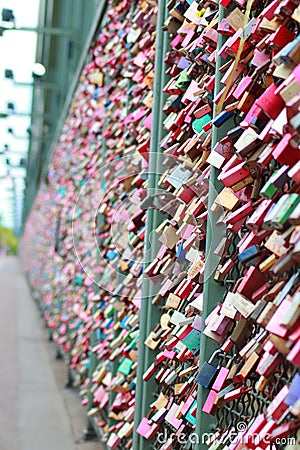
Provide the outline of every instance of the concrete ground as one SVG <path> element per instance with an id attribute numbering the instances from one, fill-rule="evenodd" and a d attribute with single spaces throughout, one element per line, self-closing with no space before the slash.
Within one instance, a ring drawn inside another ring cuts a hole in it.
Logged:
<path id="1" fill-rule="evenodd" d="M 86 423 L 85 409 L 81 406 L 79 394 L 74 390 L 65 388 L 67 373 L 65 362 L 55 359 L 56 350 L 54 344 L 48 341 L 48 334 L 44 328 L 36 306 L 31 298 L 25 281 L 22 275 L 18 259 L 14 257 L 0 256 L 0 450 L 102 450 L 103 448 L 99 441 L 81 442 Z"/>

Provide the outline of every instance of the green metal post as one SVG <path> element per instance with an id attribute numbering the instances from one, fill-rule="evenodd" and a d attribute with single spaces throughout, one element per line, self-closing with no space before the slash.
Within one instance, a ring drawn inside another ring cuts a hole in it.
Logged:
<path id="1" fill-rule="evenodd" d="M 92 408 L 93 404 L 93 395 L 91 389 L 93 385 L 92 378 L 94 372 L 97 366 L 97 354 L 91 352 L 89 358 L 89 368 L 88 366 L 89 382 L 87 395 L 88 401 L 87 408 L 87 412 Z M 96 435 L 92 420 L 87 416 L 87 426 L 84 432 L 84 436 L 85 440 L 89 440 L 95 437 Z M 96 334 L 95 330 L 92 330 L 90 336 L 90 344 L 91 348 L 96 345 L 97 341 Z M 95 312 L 95 307 L 94 305 L 93 312 Z"/>
<path id="2" fill-rule="evenodd" d="M 92 379 L 92 375 L 95 370 L 97 366 L 98 360 L 97 355 L 91 353 L 90 358 L 89 383 L 87 397 L 88 395 L 88 399 L 87 412 L 93 405 L 93 394 L 90 392 L 93 386 Z M 95 427 L 93 422 L 93 418 L 87 417 L 87 428 L 85 432 L 85 436 L 89 439 L 89 437 L 93 437 L 95 434 Z M 101 159 L 103 165 L 104 163 L 107 150 L 107 146 L 105 138 L 103 139 L 101 147 Z M 97 344 L 96 334 L 95 330 L 91 330 L 91 347 Z M 98 217 L 97 223 L 98 229 L 102 224 L 104 219 L 102 215 Z M 100 169 L 100 185 L 102 188 L 103 182 L 103 170 Z M 103 132 L 107 129 L 107 118 L 105 118 L 103 126 Z M 97 267 L 100 263 L 100 255 L 98 251 L 97 256 Z M 94 290 L 96 294 L 101 289 L 98 285 Z M 97 309 L 96 303 L 93 308 L 93 313 L 96 313 Z M 100 281 L 101 275 L 97 275 L 96 281 Z M 108 85 L 111 80 L 107 80 Z M 111 403 L 111 394 L 110 396 L 110 405 Z"/>
<path id="3" fill-rule="evenodd" d="M 150 448 L 150 442 L 146 440 L 136 433 L 136 429 L 141 420 L 146 414 L 149 407 L 149 400 L 153 393 L 153 381 L 151 380 L 146 383 L 143 380 L 143 374 L 155 357 L 143 343 L 159 317 L 159 311 L 157 307 L 153 307 L 152 302 L 152 297 L 157 289 L 145 275 L 143 275 L 142 290 L 142 298 L 140 316 L 140 330 L 138 356 L 137 381 L 136 391 L 135 414 L 134 420 L 135 428 L 133 436 L 133 450 L 142 450 Z M 160 151 L 159 142 L 162 135 L 162 118 L 161 113 L 162 105 L 163 69 L 164 63 L 165 37 L 162 28 L 165 18 L 166 4 L 166 0 L 161 0 L 158 13 L 156 41 L 155 70 L 152 116 L 153 120 L 152 125 L 149 163 L 148 194 L 153 195 L 158 186 L 158 181 L 161 170 L 158 156 Z M 144 253 L 145 268 L 147 261 L 152 261 L 156 254 L 159 248 L 158 241 L 154 239 L 152 233 L 159 224 L 161 220 L 161 215 L 151 207 L 146 214 L 146 227 Z"/>
<path id="4" fill-rule="evenodd" d="M 151 157 L 153 160 L 153 167 L 149 166 L 150 171 L 153 176 L 153 187 L 150 193 L 154 194 L 154 195 L 160 191 L 158 184 L 159 179 L 162 173 L 162 161 L 163 157 L 160 150 L 159 143 L 163 136 L 163 113 L 162 109 L 165 99 L 165 95 L 163 91 L 163 86 L 165 85 L 166 77 L 165 69 L 163 61 L 167 50 L 168 40 L 168 34 L 163 32 L 162 53 L 161 64 L 162 70 L 160 79 L 158 84 L 155 84 L 154 91 L 158 92 L 160 96 L 159 102 L 158 121 L 158 131 L 153 138 L 153 145 L 151 145 Z M 146 338 L 157 324 L 160 318 L 160 314 L 159 307 L 152 305 L 151 299 L 158 293 L 160 286 L 159 284 L 155 285 L 149 280 L 149 297 L 147 300 L 149 307 L 146 334 Z M 158 240 L 156 234 L 153 232 L 157 227 L 165 219 L 164 215 L 155 209 L 152 209 L 153 215 L 152 228 L 150 228 L 150 233 L 152 232 L 150 246 L 151 244 L 151 252 L 150 261 L 152 261 L 156 256 L 161 244 Z M 155 391 L 156 385 L 153 377 L 144 385 L 143 394 L 143 399 L 142 403 L 143 413 L 142 417 L 149 411 L 149 405 L 153 399 L 153 392 Z M 155 353 L 149 347 L 145 347 L 144 368 L 144 372 L 155 359 Z M 166 11 L 166 6 L 164 9 L 164 23 Z M 156 113 L 153 109 L 153 115 Z"/>
<path id="5" fill-rule="evenodd" d="M 203 289 L 204 298 L 202 318 L 203 323 L 210 313 L 223 298 L 225 291 L 225 287 L 217 283 L 213 277 L 218 264 L 219 258 L 214 253 L 216 246 L 224 236 L 224 228 L 216 225 L 220 215 L 211 211 L 211 208 L 215 200 L 216 196 L 223 186 L 217 179 L 219 172 L 214 166 L 210 166 L 210 179 L 208 205 L 208 216 L 206 242 L 205 279 Z M 198 394 L 198 403 L 196 433 L 199 438 L 194 450 L 203 450 L 208 448 L 205 442 L 205 433 L 211 433 L 217 420 L 212 416 L 202 412 L 202 407 L 206 400 L 209 390 L 199 385 Z M 199 368 L 211 357 L 212 353 L 219 348 L 219 344 L 203 334 L 201 334 L 200 349 Z M 225 136 L 226 132 L 234 126 L 233 121 L 229 120 L 221 127 L 212 129 L 212 149 L 217 142 Z M 220 82 L 222 75 L 219 69 L 222 64 L 221 58 L 217 58 L 216 67 L 215 96 L 221 89 L 221 84 Z M 217 48 L 221 48 L 227 38 L 219 33 L 218 38 Z M 219 5 L 219 23 L 225 16 L 226 9 Z M 216 116 L 215 107 L 214 109 L 214 116 Z"/>

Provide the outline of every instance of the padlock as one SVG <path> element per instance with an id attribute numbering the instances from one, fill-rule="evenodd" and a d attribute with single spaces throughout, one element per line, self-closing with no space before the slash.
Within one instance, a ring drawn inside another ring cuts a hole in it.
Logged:
<path id="1" fill-rule="evenodd" d="M 224 400 L 226 403 L 237 399 L 241 397 L 253 389 L 252 387 L 242 386 L 238 388 L 237 388 L 226 394 L 225 393 Z"/>
<path id="2" fill-rule="evenodd" d="M 249 446 L 251 447 L 249 448 L 255 448 L 255 449 L 259 448 L 263 450 L 267 449 L 270 445 L 271 441 L 271 434 L 274 429 L 276 429 L 277 425 L 275 421 L 273 420 L 268 420 L 266 424 L 259 432 L 254 435 L 253 436 L 253 443 L 254 447 Z"/>
<path id="3" fill-rule="evenodd" d="M 250 372 L 251 371 L 252 371 L 254 367 L 257 363 L 258 362 L 260 357 L 259 356 L 256 352 L 253 352 L 240 369 L 238 373 L 237 372 L 236 377 L 234 380 L 244 381 L 247 377 Z"/>
<path id="4" fill-rule="evenodd" d="M 226 216 L 225 221 L 226 224 L 232 225 L 236 222 L 240 221 L 243 218 L 245 222 L 247 216 L 253 211 L 253 207 L 250 201 L 244 205 L 233 212 L 231 212 Z"/>
<path id="5" fill-rule="evenodd" d="M 253 441 L 255 436 L 259 435 L 258 434 L 263 428 L 267 423 L 267 419 L 265 415 L 266 414 L 259 414 L 251 425 L 247 431 L 244 436 L 243 441 L 247 447 L 248 448 L 256 448 Z"/>
<path id="6" fill-rule="evenodd" d="M 256 245 L 252 245 L 238 255 L 238 258 L 241 263 L 247 267 L 249 267 L 249 265 L 255 265 L 259 258 L 262 252 L 262 248 L 260 246 Z"/>
<path id="7" fill-rule="evenodd" d="M 221 391 L 224 387 L 228 378 L 230 371 L 230 367 L 232 363 L 232 360 L 230 359 L 227 364 L 226 367 L 221 367 L 219 373 L 218 373 L 212 386 L 212 390 L 216 391 L 217 392 Z"/>
<path id="8" fill-rule="evenodd" d="M 250 266 L 240 284 L 237 286 L 236 291 L 237 292 L 243 295 L 248 299 L 252 299 L 253 294 L 254 292 L 254 288 L 258 289 L 264 285 L 269 279 L 268 275 L 264 273 L 261 273 L 259 269 L 254 266 Z"/>
<path id="9" fill-rule="evenodd" d="M 272 34 L 269 37 L 266 42 L 268 46 L 269 45 L 270 45 L 277 50 L 282 48 L 294 39 L 294 33 L 287 28 L 282 25 L 280 25 L 276 31 Z"/>
<path id="10" fill-rule="evenodd" d="M 161 407 L 151 418 L 151 420 L 157 424 L 161 424 L 163 421 L 167 412 L 167 409 L 165 407 Z"/>
<path id="11" fill-rule="evenodd" d="M 296 292 L 294 295 L 292 300 L 293 302 L 290 307 L 285 313 L 281 320 L 280 324 L 285 327 L 290 329 L 294 327 L 296 324 L 300 316 L 300 292 Z"/>
<path id="12" fill-rule="evenodd" d="M 289 353 L 286 359 L 298 367 L 300 367 L 300 339 L 293 347 Z"/>
<path id="13" fill-rule="evenodd" d="M 160 424 L 153 423 L 151 420 L 147 419 L 147 417 L 144 417 L 141 421 L 136 430 L 136 432 L 142 436 L 146 439 L 151 440 L 155 435 L 159 429 L 160 428 Z"/>
<path id="14" fill-rule="evenodd" d="M 289 218 L 289 217 L 300 201 L 300 196 L 296 192 L 291 194 L 286 194 L 282 196 L 275 206 L 270 222 L 273 229 L 282 229 Z"/>
<path id="15" fill-rule="evenodd" d="M 173 403 L 171 407 L 172 408 L 169 408 L 165 418 L 165 420 L 169 423 L 177 430 L 181 425 L 183 420 L 176 417 L 179 407 L 176 403 Z"/>
<path id="16" fill-rule="evenodd" d="M 256 321 L 262 312 L 265 308 L 267 303 L 266 300 L 260 299 L 255 305 L 255 309 L 251 315 L 250 314 L 250 319 Z"/>
<path id="17" fill-rule="evenodd" d="M 251 298 L 252 302 L 255 303 L 260 299 L 263 298 L 264 295 L 268 293 L 270 287 L 268 282 L 267 282 L 263 284 L 260 287 L 254 291 Z"/>
<path id="18" fill-rule="evenodd" d="M 271 333 L 283 338 L 285 338 L 288 332 L 288 329 L 284 326 L 281 325 L 281 320 L 285 315 L 286 311 L 290 309 L 292 305 L 292 301 L 286 298 L 281 303 L 278 307 L 274 312 L 273 316 L 270 319 L 266 325 L 266 329 Z"/>
<path id="19" fill-rule="evenodd" d="M 197 386 L 195 383 L 194 383 L 192 388 L 190 389 L 189 394 L 182 406 L 180 410 L 180 414 L 181 416 L 185 416 L 193 405 L 195 399 L 194 398 L 193 393 L 195 390 Z"/>
<path id="20" fill-rule="evenodd" d="M 227 333 L 229 328 L 231 327 L 232 321 L 231 319 L 222 315 L 220 315 L 218 319 L 215 321 L 214 322 L 211 328 L 211 331 L 218 334 L 219 335 L 224 335 L 224 333 Z"/>
<path id="21" fill-rule="evenodd" d="M 291 133 L 287 133 L 276 146 L 273 151 L 273 156 L 276 160 L 282 164 L 287 165 L 291 167 L 296 164 L 299 160 L 300 152 L 297 146 L 293 143 L 294 139 Z"/>
<path id="22" fill-rule="evenodd" d="M 263 187 L 260 192 L 261 197 L 266 198 L 272 198 L 278 191 L 278 189 L 282 189 L 284 185 L 289 179 L 287 173 L 289 169 L 289 166 L 282 166 L 280 169 L 275 171 L 273 175 L 269 178 L 267 182 Z"/>
<path id="23" fill-rule="evenodd" d="M 226 171 L 222 171 L 218 178 L 226 187 L 231 187 L 250 176 L 250 171 L 246 170 L 243 168 L 244 162 L 243 162 Z"/>
<path id="24" fill-rule="evenodd" d="M 217 407 L 215 403 L 215 401 L 217 397 L 217 392 L 212 389 L 211 389 L 203 406 L 202 411 L 206 413 L 211 415 L 215 415 L 217 411 Z"/>
<path id="25" fill-rule="evenodd" d="M 233 210 L 238 203 L 239 203 L 239 199 L 238 198 L 232 190 L 233 189 L 228 188 L 224 188 L 217 197 L 215 201 L 215 204 L 223 207 L 229 210 Z"/>
<path id="26" fill-rule="evenodd" d="M 211 357 L 208 362 L 206 360 L 200 369 L 198 374 L 196 378 L 196 381 L 201 385 L 206 388 L 210 388 L 214 381 L 217 375 L 219 368 L 218 366 L 214 366 L 213 363 L 214 359 L 220 354 L 220 350 L 216 350 Z"/>
<path id="27" fill-rule="evenodd" d="M 152 363 L 145 373 L 144 372 L 143 379 L 144 381 L 148 381 L 154 374 L 157 370 L 157 363 L 155 362 L 153 363 Z"/>
<path id="28" fill-rule="evenodd" d="M 277 277 L 283 274 L 291 269 L 297 262 L 297 254 L 296 256 L 295 254 L 296 258 L 294 258 L 294 250 L 296 250 L 297 249 L 293 249 L 291 252 L 281 256 L 271 268 L 271 272 Z"/>
<path id="29" fill-rule="evenodd" d="M 272 334 L 271 333 L 269 338 L 270 340 L 279 352 L 285 356 L 287 356 L 288 355 L 290 351 L 290 347 L 288 346 L 288 342 L 284 339 Z"/>
<path id="30" fill-rule="evenodd" d="M 279 94 L 275 94 L 277 87 L 273 82 L 256 101 L 256 105 L 260 107 L 270 118 L 274 120 L 285 106 L 285 104 L 283 100 L 280 96 Z"/>
<path id="31" fill-rule="evenodd" d="M 249 128 L 243 132 L 237 141 L 234 145 L 234 146 L 236 150 L 236 154 L 241 158 L 247 156 L 251 153 L 252 153 L 255 148 L 262 144 L 259 138 L 257 133 L 251 128 Z"/>
<path id="32" fill-rule="evenodd" d="M 279 353 L 274 355 L 271 355 L 267 353 L 265 353 L 259 363 L 256 369 L 256 373 L 265 377 L 266 378 L 268 378 L 278 366 L 282 361 L 282 357 Z"/>
<path id="33" fill-rule="evenodd" d="M 243 317 L 247 319 L 255 309 L 255 305 L 245 297 L 238 293 L 230 293 L 230 301 L 233 306 Z"/>
<path id="34" fill-rule="evenodd" d="M 215 403 L 218 407 L 222 408 L 225 404 L 224 397 L 226 395 L 230 392 L 234 390 L 235 390 L 235 384 L 230 384 L 217 393 L 217 399 L 216 397 Z"/>
<path id="35" fill-rule="evenodd" d="M 232 333 L 230 337 L 231 341 L 240 349 L 244 347 L 249 337 L 251 336 L 252 332 L 253 326 L 249 321 L 242 317 L 237 324 Z"/>
<path id="36" fill-rule="evenodd" d="M 268 406 L 267 409 L 267 415 L 268 417 L 272 417 L 273 420 L 279 421 L 282 416 L 286 411 L 288 409 L 288 405 L 286 404 L 285 400 L 288 394 L 289 390 L 288 386 L 284 386 L 279 392 Z"/>
<path id="37" fill-rule="evenodd" d="M 261 230 L 257 232 L 251 231 L 253 232 L 246 232 L 243 237 L 239 242 L 237 246 L 239 249 L 239 253 L 243 252 L 245 250 L 252 245 L 261 244 L 264 239 L 270 234 L 270 231 L 262 230 Z"/>
<path id="38" fill-rule="evenodd" d="M 296 373 L 294 377 L 290 386 L 289 385 L 289 390 L 287 395 L 284 401 L 287 406 L 293 407 L 298 402 L 300 398 L 299 392 L 300 382 L 300 374 L 298 373 Z"/>
<path id="39" fill-rule="evenodd" d="M 255 389 L 259 392 L 263 392 L 267 386 L 269 382 L 269 379 L 263 376 L 260 376 L 260 377 L 256 383 L 255 385 Z"/>
<path id="40" fill-rule="evenodd" d="M 281 439 L 291 435 L 295 430 L 299 429 L 299 420 L 293 421 L 295 420 L 287 422 L 286 423 L 275 428 L 271 433 L 271 442 L 277 442 Z"/>

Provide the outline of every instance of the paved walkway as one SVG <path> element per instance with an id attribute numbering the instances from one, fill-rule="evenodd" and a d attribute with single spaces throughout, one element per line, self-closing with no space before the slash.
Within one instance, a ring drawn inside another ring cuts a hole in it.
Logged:
<path id="1" fill-rule="evenodd" d="M 103 450 L 99 442 L 76 443 L 80 438 L 86 425 L 85 412 L 80 403 L 80 398 L 77 392 L 65 388 L 66 376 L 66 367 L 64 362 L 55 360 L 55 347 L 53 343 L 48 342 L 47 335 L 36 307 L 30 296 L 26 283 L 21 273 L 18 258 L 0 256 L 0 450 Z"/>

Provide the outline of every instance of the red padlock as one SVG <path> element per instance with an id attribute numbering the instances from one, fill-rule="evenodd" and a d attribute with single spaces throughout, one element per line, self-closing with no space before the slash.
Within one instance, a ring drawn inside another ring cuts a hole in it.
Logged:
<path id="1" fill-rule="evenodd" d="M 289 387 L 285 385 L 275 397 L 269 405 L 267 409 L 267 415 L 272 417 L 273 420 L 278 421 L 286 411 L 288 409 L 288 405 L 284 403 L 285 397 L 286 399 L 288 392 L 289 394 Z"/>
<path id="2" fill-rule="evenodd" d="M 276 92 L 277 87 L 273 82 L 260 97 L 256 100 L 255 104 L 261 108 L 271 119 L 275 119 L 284 107 L 285 106 L 285 102 L 283 100 L 280 95 L 275 95 L 275 90 Z"/>

